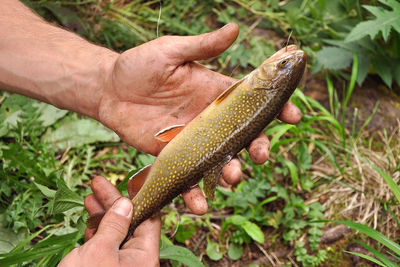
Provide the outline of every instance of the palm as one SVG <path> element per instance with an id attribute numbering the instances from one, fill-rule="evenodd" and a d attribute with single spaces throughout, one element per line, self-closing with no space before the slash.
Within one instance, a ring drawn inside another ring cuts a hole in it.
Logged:
<path id="1" fill-rule="evenodd" d="M 171 49 L 161 38 L 153 41 L 132 49 L 122 54 L 117 61 L 114 70 L 111 87 L 107 90 L 101 106 L 100 120 L 110 128 L 116 131 L 123 140 L 143 151 L 157 155 L 165 144 L 158 141 L 154 138 L 154 134 L 166 127 L 178 124 L 184 124 L 191 120 L 209 104 L 226 88 L 235 80 L 211 71 L 194 62 L 185 63 L 174 57 L 178 52 Z M 136 128 L 140 125 L 140 129 Z"/>

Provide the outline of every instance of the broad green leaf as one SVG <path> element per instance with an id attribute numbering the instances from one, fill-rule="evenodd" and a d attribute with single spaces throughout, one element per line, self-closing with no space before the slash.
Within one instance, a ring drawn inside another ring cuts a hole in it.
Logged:
<path id="1" fill-rule="evenodd" d="M 346 68 L 351 65 L 350 64 L 352 60 L 353 56 L 352 53 L 345 49 L 337 47 L 324 47 L 324 48 L 317 52 L 316 54 L 316 58 L 318 62 L 322 64 L 323 67 L 328 69 L 337 70 Z"/>
<path id="2" fill-rule="evenodd" d="M 392 67 L 389 60 L 384 57 L 380 55 L 378 55 L 372 58 L 372 64 L 374 68 L 378 74 L 382 79 L 388 87 L 391 87 L 393 75 L 392 77 Z"/>
<path id="3" fill-rule="evenodd" d="M 34 183 L 36 186 L 43 194 L 44 195 L 49 199 L 51 199 L 55 197 L 56 193 L 56 191 L 51 189 L 46 186 L 39 184 L 35 182 Z"/>
<path id="4" fill-rule="evenodd" d="M 370 62 L 369 57 L 364 54 L 358 54 L 359 63 L 358 65 L 357 82 L 357 83 L 360 87 L 361 85 L 365 79 L 369 71 L 370 67 Z"/>
<path id="5" fill-rule="evenodd" d="M 16 247 L 18 243 L 19 243 L 26 237 L 27 233 L 26 229 L 20 229 L 17 234 L 14 232 L 12 228 L 8 228 L 7 225 L 6 215 L 3 213 L 4 214 L 0 214 L 0 253 L 7 253 L 9 252 Z"/>
<path id="6" fill-rule="evenodd" d="M 248 219 L 240 215 L 234 215 L 230 217 L 227 220 L 228 223 L 232 223 L 232 224 L 240 226 L 241 225 L 245 222 L 249 220 Z"/>
<path id="7" fill-rule="evenodd" d="M 222 253 L 219 252 L 219 248 L 217 243 L 212 241 L 208 241 L 207 244 L 206 253 L 209 258 L 214 261 L 218 261 L 218 260 L 222 259 L 223 256 Z"/>
<path id="8" fill-rule="evenodd" d="M 234 243 L 230 243 L 229 246 L 228 252 L 228 256 L 233 260 L 237 260 L 241 258 L 243 254 L 243 247 L 241 245 Z"/>
<path id="9" fill-rule="evenodd" d="M 262 231 L 259 226 L 249 221 L 245 221 L 241 226 L 250 237 L 254 240 L 260 243 L 264 243 L 264 235 Z"/>
<path id="10" fill-rule="evenodd" d="M 57 129 L 53 131 L 52 130 L 48 130 L 42 139 L 45 142 L 55 143 L 59 149 L 65 149 L 68 147 L 76 147 L 96 142 L 115 142 L 119 141 L 119 137 L 113 132 L 102 125 L 98 122 L 94 120 L 90 119 L 81 119 L 83 120 L 68 121 L 64 123 Z"/>
<path id="11" fill-rule="evenodd" d="M 361 22 L 357 25 L 352 30 L 345 39 L 346 42 L 351 42 L 356 41 L 362 38 L 368 34 L 373 40 L 379 32 L 382 32 L 383 40 L 387 41 L 392 28 L 400 33 L 400 3 L 396 0 L 378 0 L 382 3 L 390 7 L 392 10 L 388 10 L 382 7 L 371 6 L 367 5 L 363 5 L 363 7 L 373 14 L 376 18 L 372 20 Z"/>
<path id="12" fill-rule="evenodd" d="M 187 266 L 200 267 L 204 267 L 204 266 L 196 256 L 189 250 L 183 247 L 177 246 L 173 245 L 175 246 L 169 246 L 160 249 L 160 259 L 165 259 L 174 260 L 186 265 Z"/>
<path id="13" fill-rule="evenodd" d="M 36 106 L 41 115 L 39 116 L 38 120 L 42 121 L 42 126 L 47 127 L 53 124 L 60 119 L 65 116 L 68 112 L 67 110 L 62 110 L 48 104 L 40 102 L 38 102 L 34 104 L 35 108 Z"/>
<path id="14" fill-rule="evenodd" d="M 53 203 L 52 213 L 55 214 L 63 212 L 75 207 L 79 206 L 83 206 L 83 197 L 81 197 L 75 192 L 68 188 L 63 179 L 59 178 L 57 181 L 57 185 L 58 189 L 55 195 L 54 204 Z"/>

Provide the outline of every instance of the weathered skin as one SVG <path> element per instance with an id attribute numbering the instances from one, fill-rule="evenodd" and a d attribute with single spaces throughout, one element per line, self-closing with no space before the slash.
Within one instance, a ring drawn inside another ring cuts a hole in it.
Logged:
<path id="1" fill-rule="evenodd" d="M 277 53 L 240 81 L 238 86 L 218 105 L 216 100 L 192 121 L 164 148 L 156 159 L 142 188 L 132 201 L 134 205 L 134 213 L 132 227 L 136 228 L 139 224 L 170 202 L 177 196 L 186 191 L 201 180 L 207 171 L 214 168 L 220 169 L 235 155 L 246 146 L 276 117 L 295 89 L 303 74 L 306 62 L 305 53 L 292 47 L 286 52 Z"/>
<path id="2" fill-rule="evenodd" d="M 172 139 L 157 157 L 151 169 L 143 186 L 133 199 L 134 213 L 130 233 L 142 222 L 150 217 L 177 196 L 196 184 L 205 176 L 219 175 L 221 169 L 232 157 L 249 144 L 276 117 L 295 89 L 303 74 L 306 63 L 305 53 L 294 46 L 290 46 L 279 51 L 265 61 L 256 69 L 248 75 L 230 87 L 235 87 L 220 101 L 221 96 L 211 104 L 182 130 L 176 137 Z M 205 180 L 205 185 L 209 186 L 210 180 Z"/>

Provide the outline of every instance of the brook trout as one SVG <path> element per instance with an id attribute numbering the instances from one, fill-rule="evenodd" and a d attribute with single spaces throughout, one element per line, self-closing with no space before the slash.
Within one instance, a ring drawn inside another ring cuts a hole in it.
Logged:
<path id="1" fill-rule="evenodd" d="M 132 200 L 134 207 L 133 218 L 129 232 L 132 233 L 137 226 L 171 201 L 177 196 L 184 192 L 204 178 L 204 185 L 206 196 L 212 198 L 222 169 L 240 150 L 249 145 L 278 114 L 297 86 L 303 74 L 306 63 L 305 53 L 293 45 L 282 49 L 265 61 L 256 69 L 246 76 L 232 85 L 194 119 L 189 124 L 172 126 L 165 129 L 156 134 L 156 138 L 168 143 L 155 160 L 152 166 L 148 166 L 131 178 L 128 184 L 128 189 L 139 191 Z M 92 222 L 90 217 L 88 226 L 98 224 Z"/>

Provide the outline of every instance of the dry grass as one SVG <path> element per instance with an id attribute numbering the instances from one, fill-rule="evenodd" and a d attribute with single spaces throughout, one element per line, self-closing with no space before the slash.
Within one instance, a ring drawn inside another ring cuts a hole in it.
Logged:
<path id="1" fill-rule="evenodd" d="M 372 163 L 387 173 L 398 184 L 400 180 L 400 122 L 398 122 L 399 127 L 389 135 L 384 130 L 376 134 L 367 141 L 362 139 L 354 140 L 352 145 L 345 151 L 343 151 L 343 157 L 338 160 L 338 164 L 343 167 L 342 173 L 330 163 L 326 158 L 322 158 L 314 163 L 312 167 L 314 181 L 321 179 L 328 179 L 333 181 L 320 187 L 319 192 L 314 195 L 314 198 L 326 198 L 324 205 L 326 209 L 326 216 L 330 219 L 350 219 L 357 222 L 364 223 L 380 231 L 388 237 L 391 238 L 395 237 L 399 230 L 394 217 L 400 218 L 400 206 L 395 204 L 393 193 L 385 181 L 373 167 Z M 384 144 L 380 147 L 374 144 Z M 340 144 L 338 148 L 340 151 Z"/>

